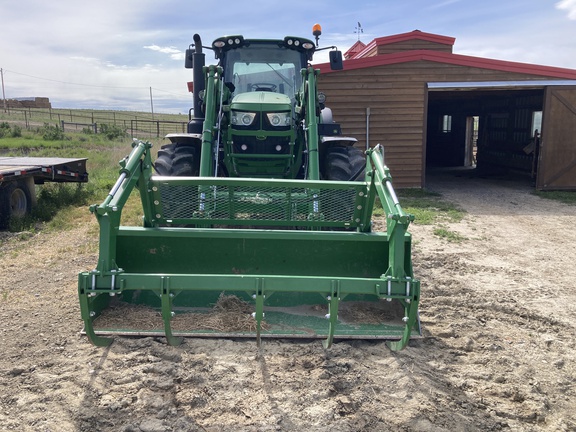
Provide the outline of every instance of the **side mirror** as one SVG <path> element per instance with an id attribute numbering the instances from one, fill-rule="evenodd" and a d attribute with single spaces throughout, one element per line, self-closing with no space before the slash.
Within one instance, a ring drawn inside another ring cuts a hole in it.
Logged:
<path id="1" fill-rule="evenodd" d="M 186 49 L 185 58 L 185 68 L 190 69 L 194 68 L 193 67 L 193 55 L 195 54 L 195 50 L 190 48 L 188 49 Z"/>
<path id="2" fill-rule="evenodd" d="M 331 70 L 342 70 L 343 68 L 343 62 L 342 55 L 341 51 L 335 50 L 329 51 L 329 55 Z"/>

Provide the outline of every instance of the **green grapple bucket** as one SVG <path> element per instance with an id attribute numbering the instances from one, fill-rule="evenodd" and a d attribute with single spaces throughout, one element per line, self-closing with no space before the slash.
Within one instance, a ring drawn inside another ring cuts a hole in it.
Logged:
<path id="1" fill-rule="evenodd" d="M 132 153 L 123 161 L 119 179 L 104 202 L 91 208 L 100 223 L 100 249 L 97 269 L 79 274 L 79 297 L 86 334 L 95 345 L 104 346 L 113 341 L 105 335 L 163 335 L 171 345 L 180 343 L 182 337 L 261 337 L 323 338 L 328 348 L 334 338 L 387 339 L 392 350 L 403 349 L 413 332 L 419 333 L 418 305 L 420 294 L 419 281 L 413 278 L 411 260 L 411 239 L 406 229 L 412 217 L 403 213 L 394 192 L 379 148 L 368 152 L 366 181 L 361 182 L 183 177 L 161 177 L 152 175 L 149 143 L 135 142 Z M 133 189 L 138 189 L 144 210 L 143 227 L 120 226 L 122 209 Z M 382 233 L 372 231 L 371 217 L 376 195 L 380 198 L 386 215 L 387 231 Z"/>

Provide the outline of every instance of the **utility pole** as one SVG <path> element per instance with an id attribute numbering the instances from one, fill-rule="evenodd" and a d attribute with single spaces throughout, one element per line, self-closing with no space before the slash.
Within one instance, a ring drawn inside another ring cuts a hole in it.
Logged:
<path id="1" fill-rule="evenodd" d="M 150 102 L 151 106 L 152 120 L 154 120 L 154 116 L 153 103 L 152 92 L 152 88 L 150 85 Z"/>
<path id="2" fill-rule="evenodd" d="M 2 87 L 3 102 L 4 112 L 8 111 L 7 110 L 7 104 L 5 94 L 4 82 L 3 75 L 3 70 L 4 69 L 0 68 L 0 72 Z"/>

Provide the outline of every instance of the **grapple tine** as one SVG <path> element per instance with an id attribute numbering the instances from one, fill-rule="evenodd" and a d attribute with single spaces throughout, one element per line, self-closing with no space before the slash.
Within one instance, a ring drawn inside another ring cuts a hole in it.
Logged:
<path id="1" fill-rule="evenodd" d="M 84 330 L 90 342 L 95 346 L 102 347 L 106 347 L 112 344 L 114 339 L 106 337 L 99 336 L 95 334 L 93 326 L 90 320 L 84 320 Z"/>
<path id="2" fill-rule="evenodd" d="M 177 346 L 181 344 L 184 339 L 181 337 L 175 337 L 172 332 L 171 325 L 171 321 L 174 314 L 172 310 L 172 301 L 174 294 L 170 292 L 169 285 L 169 277 L 161 277 L 162 285 L 161 301 L 162 313 L 162 317 L 163 319 L 165 336 L 169 345 L 173 346 Z"/>
<path id="3" fill-rule="evenodd" d="M 331 288 L 330 296 L 328 296 L 328 313 L 326 317 L 329 321 L 329 327 L 327 339 L 323 342 L 323 346 L 327 349 L 331 347 L 333 342 L 335 332 L 338 319 L 338 307 L 340 299 L 340 282 L 334 279 L 331 283 Z"/>
<path id="4" fill-rule="evenodd" d="M 113 339 L 96 335 L 93 325 L 93 320 L 96 313 L 91 308 L 90 304 L 93 303 L 94 297 L 90 297 L 86 292 L 86 282 L 89 276 L 81 274 L 79 277 L 79 295 L 81 315 L 84 325 L 84 330 L 89 340 L 93 345 L 101 347 L 109 346 L 113 341 Z"/>
<path id="5" fill-rule="evenodd" d="M 255 303 L 255 308 L 254 317 L 256 321 L 256 333 L 257 345 L 259 349 L 261 346 L 262 321 L 264 317 L 264 301 L 265 297 L 264 292 L 264 279 L 260 278 L 256 278 L 256 292 L 253 296 Z"/>
<path id="6" fill-rule="evenodd" d="M 418 316 L 418 311 L 419 301 L 415 300 L 409 304 L 407 317 L 406 315 L 405 320 L 405 325 L 403 334 L 401 339 L 397 341 L 387 341 L 386 343 L 389 348 L 393 351 L 399 351 L 405 348 L 409 342 L 412 330 L 417 324 Z M 419 324 L 417 327 L 419 328 Z"/>

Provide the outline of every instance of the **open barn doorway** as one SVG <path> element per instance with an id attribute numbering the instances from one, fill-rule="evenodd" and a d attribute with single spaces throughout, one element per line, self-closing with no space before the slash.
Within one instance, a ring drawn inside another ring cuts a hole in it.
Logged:
<path id="1" fill-rule="evenodd" d="M 452 171 L 479 176 L 522 179 L 528 183 L 536 182 L 542 116 L 544 99 L 544 88 L 510 88 L 504 86 L 500 88 L 465 88 L 461 89 L 451 88 L 429 89 L 428 95 L 425 169 L 428 174 L 440 171 Z"/>

